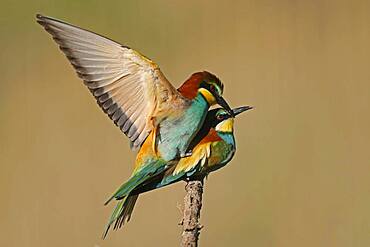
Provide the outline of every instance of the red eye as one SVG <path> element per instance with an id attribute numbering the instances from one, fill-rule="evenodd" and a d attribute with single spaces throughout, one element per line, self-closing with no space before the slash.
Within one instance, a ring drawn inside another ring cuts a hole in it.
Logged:
<path id="1" fill-rule="evenodd" d="M 218 120 L 222 120 L 223 119 L 222 115 L 218 115 L 217 118 Z"/>
<path id="2" fill-rule="evenodd" d="M 215 91 L 215 86 L 213 85 L 211 85 L 210 88 L 212 91 Z"/>

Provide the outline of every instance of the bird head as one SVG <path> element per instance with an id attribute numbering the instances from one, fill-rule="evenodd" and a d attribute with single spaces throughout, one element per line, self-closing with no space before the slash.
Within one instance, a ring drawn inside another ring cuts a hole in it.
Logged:
<path id="1" fill-rule="evenodd" d="M 248 110 L 253 108 L 249 106 L 243 106 L 236 108 L 232 109 L 234 117 L 233 116 L 224 109 L 220 108 L 213 109 L 208 111 L 206 118 L 202 127 L 196 136 L 193 140 L 188 149 L 191 150 L 204 138 L 208 135 L 211 129 L 215 129 L 218 133 L 228 133 L 232 134 L 233 130 L 233 124 L 235 115 L 236 116 L 241 113 Z"/>
<path id="2" fill-rule="evenodd" d="M 233 115 L 233 112 L 226 101 L 222 97 L 224 87 L 222 83 L 219 78 L 212 74 L 206 71 L 202 72 L 198 72 L 193 74 L 178 90 L 182 95 L 190 99 L 192 99 L 199 93 L 205 98 L 209 105 L 210 106 L 214 106 L 212 105 L 218 104 L 224 108 L 230 115 Z"/>
<path id="3" fill-rule="evenodd" d="M 249 106 L 241 106 L 243 107 L 239 107 L 232 109 L 233 113 L 233 115 L 232 115 L 224 109 L 220 108 L 214 109 L 209 112 L 210 117 L 212 118 L 212 126 L 216 131 L 220 132 L 229 133 L 233 132 L 233 129 L 234 117 L 240 114 L 241 113 L 251 109 L 253 109 L 253 107 Z"/>

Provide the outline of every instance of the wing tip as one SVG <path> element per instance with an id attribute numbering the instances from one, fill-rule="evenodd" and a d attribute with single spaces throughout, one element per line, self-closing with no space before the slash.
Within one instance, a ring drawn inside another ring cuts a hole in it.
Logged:
<path id="1" fill-rule="evenodd" d="M 44 21 L 45 16 L 44 16 L 41 14 L 37 13 L 36 16 L 36 22 L 40 24 L 41 26 Z"/>
<path id="2" fill-rule="evenodd" d="M 43 26 L 45 28 L 47 27 L 47 23 L 50 23 L 52 21 L 56 21 L 56 20 L 50 17 L 37 13 L 36 16 L 36 22 Z"/>
<path id="3" fill-rule="evenodd" d="M 46 16 L 42 14 L 37 13 L 36 16 L 36 20 L 39 24 L 44 25 L 46 23 L 50 23 L 48 24 L 55 22 L 53 23 L 58 23 L 65 24 L 73 26 L 73 25 L 67 23 L 63 21 L 56 19 L 52 17 Z"/>
<path id="4" fill-rule="evenodd" d="M 46 16 L 42 14 L 37 13 L 36 16 L 36 21 L 46 29 L 46 27 L 50 27 L 51 26 L 59 28 L 62 26 L 66 25 L 66 26 L 74 28 L 93 34 L 110 41 L 111 42 L 112 42 L 116 45 L 122 48 L 130 49 L 131 51 L 131 48 L 118 42 L 111 39 L 105 36 L 89 30 L 69 23 L 52 17 Z"/>
<path id="5" fill-rule="evenodd" d="M 41 22 L 46 22 L 47 20 L 51 20 L 53 19 L 49 17 L 39 13 L 37 13 L 36 16 L 36 21 L 40 23 Z"/>

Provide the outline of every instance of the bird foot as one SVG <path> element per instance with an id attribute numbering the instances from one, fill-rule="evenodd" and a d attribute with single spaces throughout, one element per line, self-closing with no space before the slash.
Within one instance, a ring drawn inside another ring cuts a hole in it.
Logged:
<path id="1" fill-rule="evenodd" d="M 180 158 L 183 158 L 188 157 L 192 155 L 192 151 L 188 151 L 188 152 L 181 154 L 180 153 Z"/>

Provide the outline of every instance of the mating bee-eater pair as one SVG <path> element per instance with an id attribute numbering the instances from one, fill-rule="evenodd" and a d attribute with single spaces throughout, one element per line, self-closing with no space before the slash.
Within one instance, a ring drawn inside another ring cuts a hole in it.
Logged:
<path id="1" fill-rule="evenodd" d="M 131 214 L 139 194 L 196 176 L 205 176 L 210 172 L 220 168 L 230 161 L 235 151 L 235 142 L 233 132 L 233 120 L 235 116 L 252 107 L 240 107 L 232 110 L 222 97 L 223 85 L 217 77 L 208 72 L 202 72 L 194 73 L 177 91 L 169 82 L 155 63 L 136 51 L 100 35 L 49 17 L 37 15 L 37 21 L 50 33 L 93 95 L 102 109 L 129 138 L 133 150 L 138 150 L 134 171 L 128 181 L 122 185 L 106 203 L 114 199 L 118 201 L 104 233 L 104 237 L 113 223 L 117 229 L 130 219 Z M 208 109 L 218 103 L 222 108 L 210 110 Z"/>

